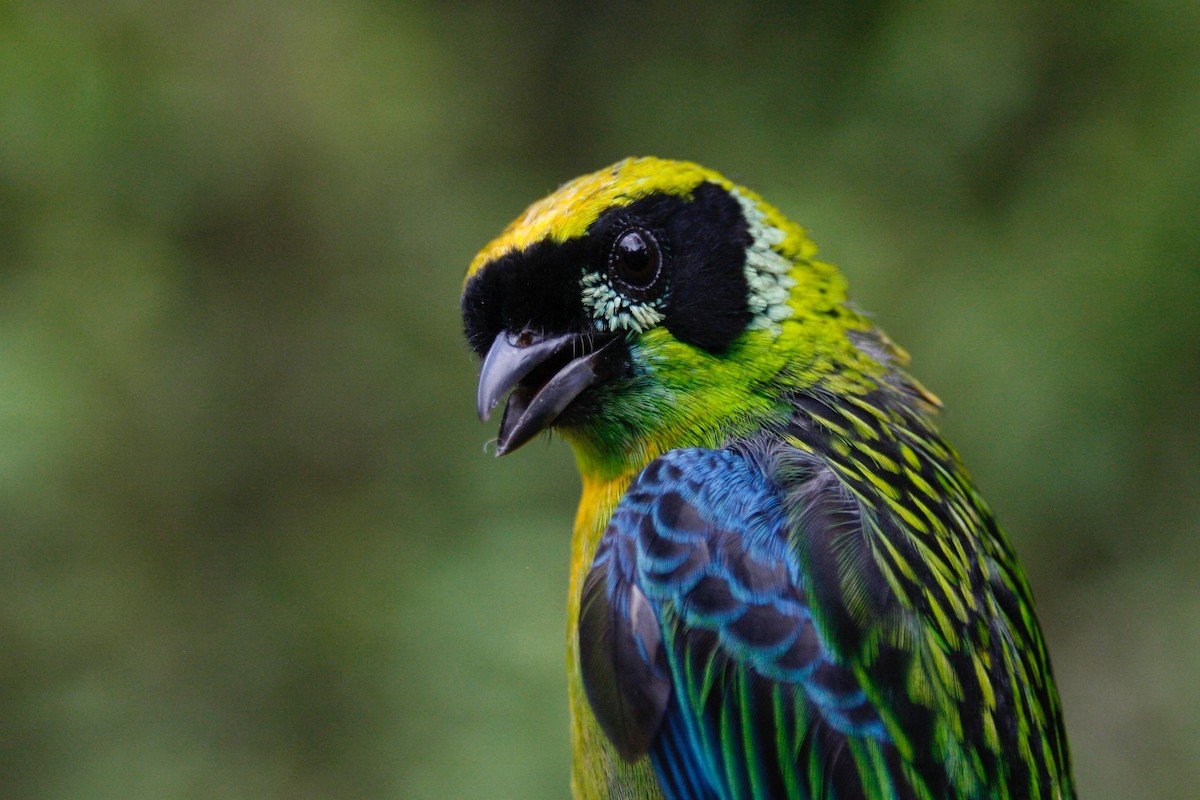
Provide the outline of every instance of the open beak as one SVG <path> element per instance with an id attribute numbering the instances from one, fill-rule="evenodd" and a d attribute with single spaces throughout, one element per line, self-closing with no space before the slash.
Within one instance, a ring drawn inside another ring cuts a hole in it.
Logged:
<path id="1" fill-rule="evenodd" d="M 604 354 L 616 338 L 574 333 L 547 336 L 527 331 L 515 334 L 501 330 L 490 348 L 482 365 L 477 394 L 478 412 L 482 421 L 486 421 L 505 393 L 512 391 L 505 408 L 499 431 L 497 455 L 503 455 L 516 449 L 550 426 L 574 399 L 601 377 L 599 367 Z"/>

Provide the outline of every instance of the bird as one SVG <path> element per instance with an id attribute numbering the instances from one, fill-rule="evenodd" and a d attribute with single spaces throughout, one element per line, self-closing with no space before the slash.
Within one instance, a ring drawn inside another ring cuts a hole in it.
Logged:
<path id="1" fill-rule="evenodd" d="M 463 282 L 461 309 L 466 340 L 481 360 L 476 401 L 483 421 L 505 400 L 494 451 L 502 456 L 550 430 L 571 447 L 583 483 L 571 545 L 567 645 L 573 795 L 577 798 L 682 799 L 785 798 L 1073 798 L 1075 791 L 1061 705 L 1029 584 L 1011 544 L 935 422 L 942 403 L 908 373 L 909 356 L 849 299 L 843 273 L 820 259 L 806 231 L 757 194 L 693 162 L 638 156 L 570 181 L 528 208 L 472 259 Z"/>

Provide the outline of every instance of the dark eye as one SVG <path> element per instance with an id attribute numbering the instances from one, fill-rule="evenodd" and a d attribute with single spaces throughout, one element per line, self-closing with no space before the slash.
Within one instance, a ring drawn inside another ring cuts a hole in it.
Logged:
<path id="1" fill-rule="evenodd" d="M 658 276 L 661 265 L 661 253 L 657 242 L 649 232 L 636 229 L 630 229 L 619 235 L 614 243 L 610 259 L 610 272 L 632 289 L 645 289 L 650 287 Z"/>

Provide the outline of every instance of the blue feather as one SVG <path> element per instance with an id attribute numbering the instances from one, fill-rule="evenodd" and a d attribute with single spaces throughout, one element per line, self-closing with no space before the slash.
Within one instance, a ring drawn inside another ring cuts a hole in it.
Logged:
<path id="1" fill-rule="evenodd" d="M 648 753 L 667 798 L 809 796 L 783 774 L 792 772 L 808 748 L 820 747 L 827 757 L 843 747 L 846 737 L 862 737 L 890 747 L 884 725 L 848 665 L 840 663 L 813 619 L 795 545 L 790 540 L 783 492 L 769 482 L 756 463 L 731 450 L 674 450 L 648 465 L 635 481 L 611 518 L 585 584 L 585 607 L 579 629 L 584 686 L 600 724 L 628 761 Z M 617 652 L 610 660 L 587 657 L 601 642 Z M 588 613 L 587 608 L 599 606 L 605 613 Z M 637 710 L 650 697 L 654 706 Z"/>

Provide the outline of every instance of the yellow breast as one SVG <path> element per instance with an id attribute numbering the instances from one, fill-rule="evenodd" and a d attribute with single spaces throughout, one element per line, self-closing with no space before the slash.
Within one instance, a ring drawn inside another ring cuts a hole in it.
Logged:
<path id="1" fill-rule="evenodd" d="M 574 526 L 568 607 L 568 679 L 573 755 L 572 785 L 574 796 L 582 800 L 610 800 L 615 797 L 633 800 L 662 800 L 648 757 L 633 764 L 628 764 L 621 759 L 600 728 L 588 704 L 583 688 L 580 668 L 577 630 L 582 586 L 593 560 L 597 547 L 615 508 L 638 470 L 634 470 L 614 477 L 601 478 L 584 476 L 582 497 Z"/>

